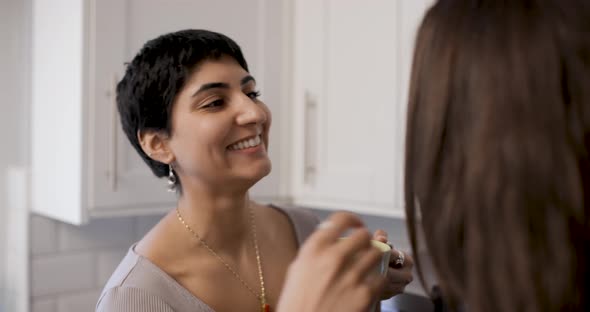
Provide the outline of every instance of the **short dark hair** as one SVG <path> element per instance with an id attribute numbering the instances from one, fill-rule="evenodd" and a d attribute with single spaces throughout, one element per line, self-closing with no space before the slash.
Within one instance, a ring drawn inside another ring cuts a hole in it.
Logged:
<path id="1" fill-rule="evenodd" d="M 499 1 L 439 0 L 427 13 L 418 32 L 411 78 L 408 113 L 405 172 L 405 196 L 406 214 L 413 250 L 417 251 L 417 227 L 421 231 L 444 294 L 454 302 L 464 302 L 469 311 L 588 311 L 590 306 L 590 4 L 586 1 L 543 0 Z M 420 273 L 420 260 L 416 253 L 416 266 Z"/>
<path id="2" fill-rule="evenodd" d="M 169 175 L 169 166 L 153 159 L 146 155 L 142 148 L 138 138 L 138 133 L 146 130 L 160 132 L 170 136 L 172 130 L 171 119 L 172 107 L 177 96 L 184 86 L 188 78 L 201 63 L 207 60 L 216 60 L 224 56 L 228 56 L 232 58 L 243 68 L 248 71 L 247 63 L 238 44 L 228 37 L 222 34 L 206 30 L 200 30 L 188 29 L 162 35 L 147 42 L 128 65 L 124 76 L 117 86 L 117 105 L 123 130 L 132 145 L 157 177 L 163 177 Z M 177 187 L 180 187 L 180 180 L 176 179 Z"/>

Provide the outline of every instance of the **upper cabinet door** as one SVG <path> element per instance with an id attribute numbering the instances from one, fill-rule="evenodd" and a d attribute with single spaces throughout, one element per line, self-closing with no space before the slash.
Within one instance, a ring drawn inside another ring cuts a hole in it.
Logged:
<path id="1" fill-rule="evenodd" d="M 134 34 L 136 18 L 133 14 L 137 10 L 135 1 L 106 0 L 90 1 L 89 18 L 90 31 L 89 44 L 89 54 L 91 67 L 87 70 L 91 83 L 88 110 L 88 129 L 87 138 L 88 142 L 89 186 L 88 200 L 87 204 L 90 216 L 95 215 L 119 213 L 128 214 L 130 209 L 142 212 L 156 209 L 171 208 L 174 202 L 174 194 L 166 192 L 165 182 L 155 178 L 147 166 L 132 147 L 122 131 L 116 105 L 116 85 L 124 75 L 126 63 L 131 61 L 134 54 L 139 51 L 142 42 L 133 42 L 143 39 L 150 39 L 146 33 Z M 155 23 L 167 29 L 166 20 L 161 23 Z M 155 3 L 146 2 L 148 8 Z"/>
<path id="2" fill-rule="evenodd" d="M 43 155 L 35 151 L 48 148 L 50 135 L 44 128 L 49 125 L 47 114 L 58 108 L 66 110 L 67 115 L 52 113 L 50 120 L 65 140 L 54 143 L 52 161 L 43 156 L 35 156 L 34 169 L 33 210 L 72 223 L 81 223 L 92 217 L 142 214 L 167 211 L 173 207 L 176 196 L 166 191 L 166 182 L 155 178 L 147 166 L 130 145 L 121 128 L 115 102 L 115 88 L 125 71 L 125 67 L 146 41 L 165 33 L 189 28 L 213 30 L 228 35 L 240 45 L 266 102 L 273 112 L 278 111 L 284 86 L 281 70 L 286 62 L 282 53 L 284 24 L 282 17 L 284 2 L 267 0 L 252 1 L 232 0 L 60 0 L 56 2 L 44 0 L 34 0 L 36 32 L 33 36 L 34 46 L 44 46 L 46 50 L 57 52 L 49 55 L 38 49 L 34 54 L 37 59 L 34 66 L 34 114 L 34 155 Z M 271 154 L 276 170 L 253 190 L 253 196 L 271 200 L 282 196 L 279 179 L 282 158 L 277 144 L 281 141 L 275 138 L 270 142 L 275 144 Z M 66 188 L 51 183 L 52 176 L 60 173 L 68 175 Z M 58 80 L 46 72 L 52 71 L 68 79 Z M 51 40 L 55 33 L 61 34 L 58 40 Z M 60 93 L 44 102 L 52 92 Z M 273 134 L 280 138 L 281 133 L 273 130 Z M 64 66 L 70 71 L 56 71 Z"/>
<path id="3" fill-rule="evenodd" d="M 295 121 L 294 146 L 295 201 L 300 204 L 333 209 L 346 209 L 364 213 L 397 216 L 403 215 L 403 188 L 404 132 L 410 57 L 417 22 L 422 18 L 426 5 L 416 9 L 415 1 L 372 0 L 368 1 L 342 0 L 302 0 L 295 2 L 295 71 L 293 96 Z"/>

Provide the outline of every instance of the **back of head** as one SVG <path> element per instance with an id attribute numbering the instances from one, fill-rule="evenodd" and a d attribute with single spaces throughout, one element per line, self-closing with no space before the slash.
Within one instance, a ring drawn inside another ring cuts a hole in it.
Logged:
<path id="1" fill-rule="evenodd" d="M 469 311 L 533 311 L 588 310 L 590 291 L 590 117 L 590 2 L 569 0 L 506 1 L 492 0 L 440 0 L 427 12 L 418 34 L 412 72 L 408 116 L 405 179 L 406 210 L 412 244 L 416 251 L 416 230 L 422 231 L 443 291 L 451 301 L 465 303 Z"/>

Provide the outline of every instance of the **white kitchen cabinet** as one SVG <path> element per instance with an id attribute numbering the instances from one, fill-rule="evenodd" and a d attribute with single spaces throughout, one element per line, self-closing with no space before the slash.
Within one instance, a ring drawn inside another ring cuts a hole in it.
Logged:
<path id="1" fill-rule="evenodd" d="M 403 171 L 407 91 L 414 38 L 417 27 L 431 1 L 423 0 L 295 0 L 294 17 L 293 137 L 293 199 L 296 204 L 318 208 L 353 211 L 361 213 L 391 216 L 403 216 Z"/>
<path id="2" fill-rule="evenodd" d="M 89 218 L 128 215 L 136 215 L 167 211 L 173 207 L 175 199 L 173 194 L 166 192 L 166 183 L 155 178 L 128 142 L 121 129 L 114 101 L 114 89 L 117 81 L 122 77 L 125 67 L 145 41 L 167 32 L 190 28 L 210 29 L 228 35 L 240 44 L 253 74 L 257 79 L 265 101 L 274 113 L 275 125 L 271 138 L 271 158 L 274 164 L 273 173 L 258 184 L 253 191 L 253 197 L 266 201 L 275 201 L 286 196 L 287 184 L 279 181 L 285 160 L 285 149 L 280 146 L 284 133 L 278 121 L 283 113 L 280 106 L 287 87 L 285 70 L 287 53 L 283 49 L 288 46 L 286 33 L 289 19 L 282 18 L 287 11 L 287 1 L 265 0 L 215 0 L 33 0 L 32 126 L 32 208 L 35 212 L 74 224 L 85 223 Z"/>

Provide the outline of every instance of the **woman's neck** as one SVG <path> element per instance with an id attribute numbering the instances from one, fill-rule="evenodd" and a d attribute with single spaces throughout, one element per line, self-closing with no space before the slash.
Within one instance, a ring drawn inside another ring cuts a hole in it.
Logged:
<path id="1" fill-rule="evenodd" d="M 209 246 L 216 251 L 225 253 L 236 254 L 241 253 L 244 248 L 250 246 L 253 212 L 247 192 L 239 194 L 220 194 L 213 196 L 210 192 L 202 193 L 193 190 L 193 191 L 184 192 L 178 201 L 177 209 L 185 223 Z M 180 222 L 178 226 L 183 226 Z"/>

